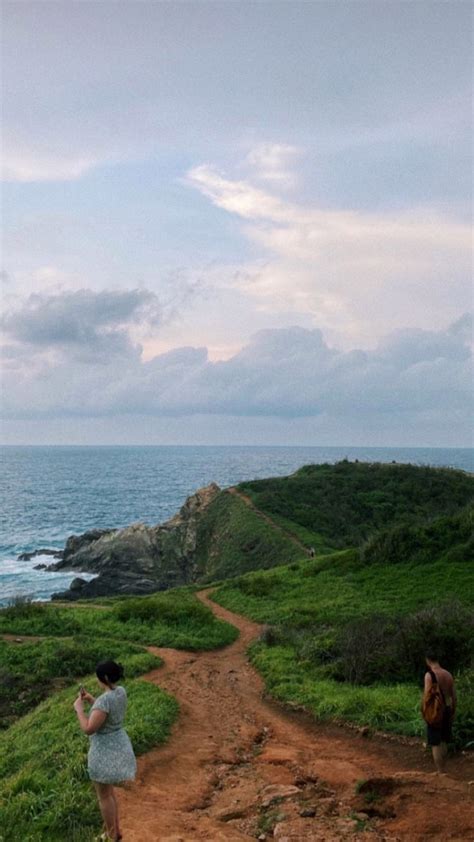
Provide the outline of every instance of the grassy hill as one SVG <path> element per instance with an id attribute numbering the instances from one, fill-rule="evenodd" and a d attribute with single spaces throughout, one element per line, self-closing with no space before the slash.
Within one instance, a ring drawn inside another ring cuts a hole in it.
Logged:
<path id="1" fill-rule="evenodd" d="M 333 465 L 326 464 L 305 466 L 289 477 L 273 478 L 241 483 L 238 488 L 250 497 L 257 508 L 269 515 L 277 522 L 299 535 L 302 541 L 320 551 L 357 546 L 374 532 L 396 523 L 414 523 L 441 515 L 453 514 L 474 498 L 474 476 L 457 470 L 402 464 L 363 463 L 343 461 Z"/>
<path id="2" fill-rule="evenodd" d="M 255 572 L 220 585 L 213 598 L 225 607 L 269 625 L 260 642 L 252 647 L 251 658 L 266 680 L 269 691 L 279 700 L 303 705 L 319 718 L 338 718 L 408 735 L 422 734 L 422 724 L 419 714 L 420 683 L 423 673 L 425 648 L 437 646 L 441 661 L 457 675 L 460 701 L 455 733 L 458 746 L 474 741 L 474 674 L 470 668 L 474 644 L 474 567 L 472 563 L 472 505 L 452 515 L 446 515 L 417 525 L 411 522 L 381 531 L 360 547 L 294 563 L 266 572 Z"/>
<path id="3" fill-rule="evenodd" d="M 474 673 L 471 662 L 474 640 L 473 477 L 457 471 L 401 465 L 374 465 L 342 462 L 337 465 L 308 466 L 290 477 L 242 483 L 236 491 L 219 492 L 198 519 L 194 576 L 200 583 L 222 580 L 213 597 L 224 606 L 268 625 L 259 641 L 252 646 L 249 656 L 264 677 L 269 692 L 279 700 L 304 707 L 320 719 L 338 719 L 408 735 L 422 734 L 419 704 L 424 651 L 428 645 L 437 647 L 443 663 L 455 673 L 460 694 L 455 736 L 458 747 L 474 743 Z M 119 659 L 125 667 L 131 705 L 127 726 L 137 754 L 166 739 L 177 712 L 176 700 L 138 677 L 161 662 L 145 648 L 151 644 L 190 650 L 209 650 L 235 640 L 237 629 L 215 618 L 187 587 L 143 597 L 120 597 L 67 605 L 18 602 L 0 611 L 0 634 L 36 637 L 31 641 L 0 640 L 0 818 L 0 836 L 10 840 L 91 842 L 101 821 L 85 773 L 86 742 L 71 711 L 79 681 L 94 690 L 93 665 L 104 658 Z M 173 556 L 173 563 L 191 563 L 185 554 Z M 314 546 L 320 555 L 310 560 L 305 547 Z"/>
<path id="4" fill-rule="evenodd" d="M 272 526 L 239 498 L 227 491 L 222 491 L 208 507 L 199 523 L 197 535 L 197 551 L 198 581 L 205 582 L 229 578 L 251 570 L 264 569 L 298 559 L 301 555 L 301 548 L 290 536 Z"/>

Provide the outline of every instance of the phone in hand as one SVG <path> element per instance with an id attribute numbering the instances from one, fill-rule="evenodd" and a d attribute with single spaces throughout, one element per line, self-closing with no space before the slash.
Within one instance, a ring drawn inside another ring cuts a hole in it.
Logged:
<path id="1" fill-rule="evenodd" d="M 81 684 L 79 687 L 79 692 L 81 697 L 85 697 L 84 696 L 86 693 L 86 691 L 83 685 Z"/>

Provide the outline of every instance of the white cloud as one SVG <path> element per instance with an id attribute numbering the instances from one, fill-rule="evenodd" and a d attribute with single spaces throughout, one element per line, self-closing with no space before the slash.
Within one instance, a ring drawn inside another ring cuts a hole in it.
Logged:
<path id="1" fill-rule="evenodd" d="M 303 309 L 312 314 L 316 322 L 333 331 L 344 333 L 352 341 L 373 343 L 375 336 L 394 329 L 401 323 L 414 326 L 418 324 L 441 326 L 446 317 L 454 319 L 459 311 L 469 306 L 470 296 L 468 282 L 472 246 L 470 227 L 431 209 L 420 209 L 379 214 L 361 211 L 331 210 L 303 206 L 256 186 L 251 181 L 230 179 L 208 164 L 190 169 L 186 182 L 197 189 L 215 205 L 243 221 L 243 232 L 247 238 L 262 247 L 268 256 L 265 266 L 246 278 L 239 287 L 269 311 L 282 310 L 299 312 Z"/>
<path id="2" fill-rule="evenodd" d="M 66 153 L 55 156 L 41 154 L 38 150 L 21 152 L 14 146 L 12 151 L 5 147 L 2 157 L 2 180 L 6 182 L 18 182 L 22 183 L 52 181 L 76 181 L 103 161 L 98 158 L 78 155 L 72 156 Z"/>
<path id="3" fill-rule="evenodd" d="M 293 166 L 301 151 L 298 147 L 287 144 L 267 143 L 259 143 L 250 150 L 246 158 L 246 163 L 252 173 L 254 178 L 281 187 L 294 187 L 297 181 Z"/>
<path id="4" fill-rule="evenodd" d="M 107 292 L 108 298 L 88 294 L 30 302 L 10 313 L 4 325 L 12 341 L 4 349 L 4 413 L 7 418 L 110 417 L 147 415 L 156 418 L 193 416 L 292 419 L 313 417 L 319 428 L 344 425 L 360 439 L 365 429 L 407 429 L 418 442 L 465 437 L 470 424 L 470 398 L 472 367 L 467 316 L 441 331 L 403 330 L 383 338 L 373 350 L 340 350 L 327 344 L 320 330 L 297 327 L 259 331 L 246 346 L 226 360 L 210 361 L 206 348 L 179 347 L 145 361 L 133 336 L 135 322 L 159 323 L 155 298 L 145 291 L 130 290 L 127 297 Z"/>

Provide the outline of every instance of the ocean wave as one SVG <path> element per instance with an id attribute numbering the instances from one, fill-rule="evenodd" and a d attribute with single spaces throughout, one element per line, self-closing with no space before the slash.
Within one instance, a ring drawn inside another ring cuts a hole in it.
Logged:
<path id="1" fill-rule="evenodd" d="M 6 605 L 13 599 L 20 596 L 30 598 L 34 601 L 42 601 L 49 600 L 54 592 L 66 590 L 77 575 L 88 581 L 94 578 L 94 574 L 72 571 L 73 572 L 61 571 L 35 570 L 35 566 L 39 564 L 50 564 L 54 562 L 50 555 L 39 555 L 28 561 L 21 561 L 16 558 L 8 557 L 0 560 L 0 605 Z"/>

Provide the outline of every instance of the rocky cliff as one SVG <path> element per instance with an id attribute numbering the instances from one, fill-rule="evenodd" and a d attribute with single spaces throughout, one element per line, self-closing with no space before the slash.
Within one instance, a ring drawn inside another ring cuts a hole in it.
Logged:
<path id="1" fill-rule="evenodd" d="M 50 570 L 71 570 L 84 571 L 97 574 L 96 578 L 88 582 L 79 577 L 74 580 L 69 590 L 53 595 L 53 599 L 65 599 L 70 600 L 116 594 L 145 594 L 196 581 L 199 573 L 196 551 L 199 525 L 205 511 L 220 492 L 219 487 L 213 483 L 197 491 L 187 499 L 178 514 L 165 523 L 155 526 L 149 526 L 139 523 L 117 530 L 94 530 L 79 536 L 71 536 L 68 540 L 61 560 L 50 566 Z"/>

